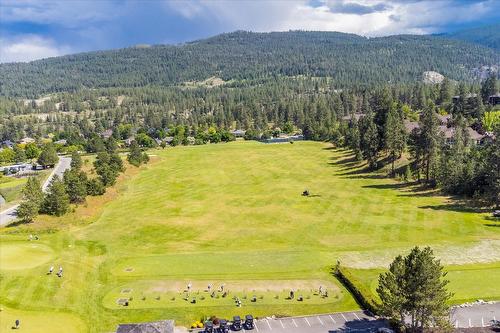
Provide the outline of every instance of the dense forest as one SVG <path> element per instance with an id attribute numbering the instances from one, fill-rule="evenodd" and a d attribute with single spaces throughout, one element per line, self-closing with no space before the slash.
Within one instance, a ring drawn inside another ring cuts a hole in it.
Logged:
<path id="1" fill-rule="evenodd" d="M 160 46 L 88 53 L 48 59 L 22 64 L 0 64 L 2 97 L 0 95 L 0 141 L 4 146 L 0 153 L 0 163 L 22 162 L 42 149 L 48 140 L 56 144 L 55 149 L 65 153 L 115 151 L 118 146 L 132 148 L 131 163 L 138 165 L 144 161 L 143 149 L 158 146 L 216 143 L 235 140 L 233 130 L 243 130 L 245 140 L 259 140 L 290 134 L 302 134 L 305 139 L 332 142 L 337 146 L 352 149 L 358 161 L 366 161 L 369 172 L 390 166 L 389 176 L 440 188 L 447 193 L 473 197 L 485 205 L 500 204 L 500 149 L 497 138 L 500 132 L 500 108 L 492 96 L 498 93 L 498 76 L 499 52 L 493 49 L 434 36 L 395 36 L 370 39 L 354 35 L 318 32 L 258 33 L 236 32 L 177 46 Z M 422 72 L 434 70 L 446 75 L 437 82 L 422 82 Z M 474 77 L 480 68 L 487 69 L 481 77 Z M 51 93 L 38 99 L 33 99 L 43 93 Z"/>
<path id="2" fill-rule="evenodd" d="M 495 24 L 497 25 L 493 25 L 475 28 L 462 30 L 452 33 L 441 35 L 445 37 L 462 40 L 479 44 L 495 49 L 500 50 L 500 24 Z"/>
<path id="3" fill-rule="evenodd" d="M 192 81 L 201 81 L 214 76 L 229 82 L 235 87 L 258 84 L 263 81 L 279 77 L 294 77 L 302 75 L 310 77 L 330 77 L 337 89 L 358 85 L 369 86 L 390 83 L 406 83 L 419 81 L 424 71 L 436 71 L 454 80 L 473 80 L 479 68 L 499 67 L 500 57 L 498 51 L 480 45 L 438 36 L 422 36 L 404 35 L 374 38 L 367 38 L 351 34 L 332 32 L 289 32 L 255 33 L 238 31 L 180 45 L 145 46 L 106 51 L 84 53 L 40 60 L 27 63 L 0 64 L 0 95 L 33 98 L 43 94 L 63 91 L 72 92 L 84 88 L 170 86 Z"/>

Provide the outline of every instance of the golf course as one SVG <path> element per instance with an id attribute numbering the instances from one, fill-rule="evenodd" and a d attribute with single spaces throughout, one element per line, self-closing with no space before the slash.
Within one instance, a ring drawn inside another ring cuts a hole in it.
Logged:
<path id="1" fill-rule="evenodd" d="M 139 168 L 129 165 L 116 184 L 104 196 L 87 198 L 87 202 L 62 217 L 39 216 L 34 224 L 5 227 L 0 230 L 0 332 L 9 331 L 15 319 L 20 319 L 24 327 L 34 327 L 28 332 L 112 332 L 118 323 L 175 319 L 177 324 L 187 326 L 205 316 L 228 317 L 250 313 L 255 316 L 312 314 L 359 309 L 356 301 L 331 273 L 337 261 L 349 269 L 359 282 L 375 294 L 378 274 L 384 270 L 396 255 L 407 252 L 416 245 L 432 247 L 447 269 L 454 303 L 483 299 L 500 299 L 500 291 L 494 281 L 500 281 L 500 226 L 484 212 L 479 212 L 449 198 L 419 190 L 414 186 L 365 171 L 366 164 L 356 162 L 350 151 L 338 149 L 326 143 L 305 141 L 292 144 L 267 144 L 251 141 L 238 141 L 230 143 L 151 150 L 151 162 Z M 47 272 L 51 266 L 64 268 L 63 278 Z M 28 241 L 30 234 L 36 234 L 40 240 Z M 288 298 L 290 289 L 295 291 L 295 299 Z M 320 285 L 327 295 L 317 293 Z M 54 326 L 67 328 L 61 330 L 49 329 Z M 309 196 L 300 195 L 307 188 Z M 235 299 L 241 301 L 241 307 L 236 306 Z"/>

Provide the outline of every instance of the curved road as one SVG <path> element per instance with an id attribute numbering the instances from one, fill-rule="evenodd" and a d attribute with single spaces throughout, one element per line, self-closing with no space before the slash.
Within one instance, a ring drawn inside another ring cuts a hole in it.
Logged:
<path id="1" fill-rule="evenodd" d="M 43 191 L 46 192 L 54 176 L 62 177 L 63 173 L 70 168 L 71 158 L 69 157 L 60 156 L 58 162 L 45 182 L 43 183 L 42 188 Z M 16 211 L 19 205 L 14 206 L 1 212 L 0 213 L 0 227 L 7 225 L 16 219 Z"/>

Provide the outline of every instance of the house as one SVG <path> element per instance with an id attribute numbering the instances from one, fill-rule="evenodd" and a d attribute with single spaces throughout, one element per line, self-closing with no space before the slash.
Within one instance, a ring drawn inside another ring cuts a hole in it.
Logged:
<path id="1" fill-rule="evenodd" d="M 472 98 L 476 98 L 478 95 L 474 93 L 473 94 L 469 93 L 470 94 L 465 95 L 465 100 L 468 100 Z M 459 95 L 455 95 L 457 96 L 453 96 L 452 99 L 453 103 L 455 103 L 459 101 L 460 97 Z"/>
<path id="2" fill-rule="evenodd" d="M 168 144 L 169 144 L 173 141 L 174 137 L 170 136 L 166 136 L 168 137 L 165 137 L 164 141 Z"/>
<path id="3" fill-rule="evenodd" d="M 36 140 L 30 137 L 26 137 L 22 138 L 19 142 L 21 144 L 23 144 L 34 143 Z"/>
<path id="4" fill-rule="evenodd" d="M 443 134 L 446 144 L 450 145 L 454 143 L 455 129 L 454 127 L 449 127 L 445 125 L 438 126 L 439 132 Z M 469 126 L 467 129 L 470 140 L 476 145 L 480 145 L 487 141 L 487 136 L 479 133 Z M 405 125 L 405 129 L 408 134 L 411 134 L 414 130 L 419 128 L 419 123 L 405 120 L 404 125 Z"/>
<path id="5" fill-rule="evenodd" d="M 9 140 L 4 140 L 6 141 L 1 142 L 0 146 L 8 148 L 13 148 L 14 146 L 14 142 L 13 142 Z"/>
<path id="6" fill-rule="evenodd" d="M 443 115 L 438 114 L 437 118 L 438 118 L 442 126 L 443 125 L 447 125 L 451 118 L 451 114 Z"/>
<path id="7" fill-rule="evenodd" d="M 120 324 L 117 329 L 115 333 L 174 333 L 174 320 L 164 320 L 162 321 L 150 322 L 145 323 L 129 324 Z"/>
<path id="8" fill-rule="evenodd" d="M 107 139 L 111 137 L 113 133 L 113 130 L 112 129 L 108 129 L 106 130 L 102 132 L 101 131 L 101 136 L 105 139 Z"/>
<path id="9" fill-rule="evenodd" d="M 363 113 L 356 113 L 342 117 L 343 120 L 345 120 L 349 121 L 354 118 L 355 119 L 357 120 L 355 121 L 360 121 L 358 120 L 365 116 L 365 114 Z"/>
<path id="10" fill-rule="evenodd" d="M 236 138 L 240 137 L 244 137 L 244 136 L 246 132 L 247 131 L 243 130 L 240 129 L 238 130 L 231 131 L 231 135 L 232 133 Z"/>
<path id="11" fill-rule="evenodd" d="M 62 140 L 58 140 L 53 143 L 60 145 L 64 145 L 63 146 L 67 144 L 67 140 L 65 139 L 60 139 Z"/>
<path id="12" fill-rule="evenodd" d="M 496 105 L 500 105 L 500 95 L 498 92 L 497 94 L 490 96 L 489 96 L 488 100 L 489 104 L 490 104 L 494 106 Z"/>
<path id="13" fill-rule="evenodd" d="M 404 123 L 405 129 L 408 134 L 410 134 L 414 131 L 412 130 L 419 128 L 419 123 L 415 121 L 413 121 L 405 120 Z"/>
<path id="14" fill-rule="evenodd" d="M 133 136 L 131 137 L 130 137 L 124 140 L 124 142 L 126 146 L 130 146 L 131 145 L 134 140 L 135 142 L 135 137 Z"/>

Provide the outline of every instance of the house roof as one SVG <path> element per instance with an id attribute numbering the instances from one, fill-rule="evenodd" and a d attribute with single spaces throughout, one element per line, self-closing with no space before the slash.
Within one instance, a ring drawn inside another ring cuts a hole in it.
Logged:
<path id="1" fill-rule="evenodd" d="M 160 321 L 144 323 L 120 324 L 117 329 L 116 333 L 174 333 L 174 320 L 164 320 Z"/>
<path id="2" fill-rule="evenodd" d="M 354 114 L 353 114 L 342 117 L 343 120 L 349 120 L 353 119 L 353 118 L 357 120 L 357 121 L 364 116 L 366 115 L 363 113 L 356 113 Z"/>

